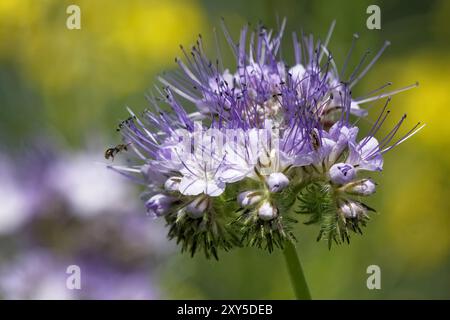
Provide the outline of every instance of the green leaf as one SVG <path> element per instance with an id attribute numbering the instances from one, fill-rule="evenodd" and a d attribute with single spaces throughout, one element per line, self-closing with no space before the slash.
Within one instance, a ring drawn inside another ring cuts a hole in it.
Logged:
<path id="1" fill-rule="evenodd" d="M 303 189 L 298 195 L 298 204 L 296 213 L 309 215 L 309 219 L 304 224 L 309 225 L 314 224 L 318 224 L 320 229 L 318 234 L 317 241 L 326 240 L 330 249 L 334 241 L 337 244 L 345 243 L 350 243 L 350 232 L 362 234 L 361 227 L 364 227 L 369 217 L 365 214 L 361 216 L 353 218 L 345 218 L 339 209 L 340 195 L 338 195 L 330 184 L 323 182 L 312 182 Z M 369 210 L 374 210 L 359 202 L 357 202 Z"/>

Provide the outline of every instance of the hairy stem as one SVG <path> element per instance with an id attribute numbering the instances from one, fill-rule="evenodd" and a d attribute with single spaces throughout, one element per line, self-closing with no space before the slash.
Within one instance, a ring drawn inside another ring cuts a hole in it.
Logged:
<path id="1" fill-rule="evenodd" d="M 295 246 L 290 241 L 286 241 L 284 250 L 283 251 L 284 256 L 288 270 L 293 288 L 297 299 L 302 300 L 311 300 L 311 296 L 304 274 L 302 267 L 299 260 Z"/>

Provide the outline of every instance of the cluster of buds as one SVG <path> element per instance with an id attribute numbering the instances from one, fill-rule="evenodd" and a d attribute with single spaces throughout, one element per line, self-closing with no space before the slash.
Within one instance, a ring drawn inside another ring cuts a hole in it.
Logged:
<path id="1" fill-rule="evenodd" d="M 124 141 L 139 159 L 134 166 L 109 166 L 114 170 L 146 185 L 146 209 L 151 216 L 165 219 L 169 228 L 169 237 L 177 240 L 185 250 L 193 254 L 198 250 L 203 250 L 207 256 L 217 257 L 218 249 L 228 250 L 237 246 L 252 245 L 272 251 L 274 247 L 282 247 L 286 241 L 295 241 L 292 227 L 296 222 L 295 213 L 310 214 L 310 220 L 306 222 L 320 224 L 319 238 L 338 243 L 349 240 L 349 231 L 361 232 L 371 210 L 361 199 L 375 193 L 375 182 L 363 176 L 369 171 L 382 171 L 384 154 L 413 135 L 423 127 L 418 124 L 403 136 L 395 138 L 406 117 L 401 118 L 389 133 L 379 141 L 374 137 L 388 117 L 388 98 L 378 118 L 368 133 L 358 138 L 359 129 L 352 120 L 366 117 L 368 112 L 360 107 L 365 103 L 385 98 L 414 86 L 410 86 L 390 92 L 383 92 L 391 83 L 371 92 L 372 96 L 356 99 L 352 97 L 351 88 L 369 71 L 389 43 L 387 42 L 362 71 L 362 63 L 345 78 L 346 70 L 338 71 L 326 43 L 314 42 L 312 36 L 300 39 L 294 34 L 294 63 L 291 68 L 281 57 L 280 50 L 285 22 L 277 34 L 259 25 L 252 33 L 245 26 L 236 45 L 223 23 L 225 36 L 236 58 L 237 66 L 235 72 L 223 68 L 220 60 L 214 63 L 206 57 L 201 36 L 189 54 L 182 48 L 186 59 L 176 59 L 181 71 L 161 77 L 161 96 L 149 99 L 153 110 L 147 110 L 137 117 L 130 109 L 131 117 L 119 127 Z M 188 113 L 182 105 L 187 102 L 196 106 L 196 112 Z M 171 112 L 163 111 L 162 104 L 169 105 Z"/>

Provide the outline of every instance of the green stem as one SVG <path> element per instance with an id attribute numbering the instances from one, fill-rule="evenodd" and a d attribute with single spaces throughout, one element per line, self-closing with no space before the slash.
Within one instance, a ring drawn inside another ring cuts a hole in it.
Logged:
<path id="1" fill-rule="evenodd" d="M 296 250 L 295 246 L 290 241 L 286 241 L 285 246 L 283 252 L 288 270 L 293 288 L 297 299 L 302 300 L 311 300 L 311 296 L 309 290 Z"/>

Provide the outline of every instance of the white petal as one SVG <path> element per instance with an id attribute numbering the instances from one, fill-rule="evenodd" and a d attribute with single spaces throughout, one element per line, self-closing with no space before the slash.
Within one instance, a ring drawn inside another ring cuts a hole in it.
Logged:
<path id="1" fill-rule="evenodd" d="M 226 182 L 231 183 L 239 181 L 243 179 L 248 175 L 250 175 L 251 171 L 251 170 L 246 169 L 242 168 L 230 168 L 223 170 L 220 174 L 220 180 Z"/>
<path id="2" fill-rule="evenodd" d="M 213 197 L 221 195 L 224 192 L 226 184 L 222 182 L 212 181 L 208 181 L 208 182 L 205 187 L 205 194 L 206 194 Z"/>
<path id="3" fill-rule="evenodd" d="M 182 194 L 187 195 L 198 195 L 204 192 L 206 186 L 204 181 L 192 176 L 186 176 L 182 178 L 182 179 L 179 186 L 179 190 Z"/>
<path id="4" fill-rule="evenodd" d="M 381 171 L 383 167 L 383 160 L 382 155 L 379 154 L 375 156 L 370 158 L 369 160 L 362 161 L 360 165 L 359 169 L 363 170 L 376 171 Z"/>
<path id="5" fill-rule="evenodd" d="M 289 73 L 291 74 L 294 81 L 297 81 L 302 80 L 306 72 L 305 68 L 300 64 L 298 64 L 293 67 L 289 69 Z"/>
<path id="6" fill-rule="evenodd" d="M 368 111 L 365 109 L 361 109 L 357 103 L 353 102 L 351 102 L 350 111 L 350 113 L 359 117 L 364 117 L 368 115 Z"/>
<path id="7" fill-rule="evenodd" d="M 368 139 L 363 139 L 358 145 L 358 147 L 361 157 L 364 158 L 372 153 L 376 150 L 378 149 L 379 144 L 376 138 L 372 137 L 371 137 L 367 140 Z M 363 145 L 361 144 L 364 143 Z"/>

